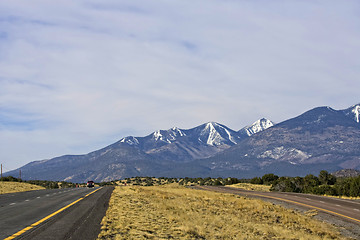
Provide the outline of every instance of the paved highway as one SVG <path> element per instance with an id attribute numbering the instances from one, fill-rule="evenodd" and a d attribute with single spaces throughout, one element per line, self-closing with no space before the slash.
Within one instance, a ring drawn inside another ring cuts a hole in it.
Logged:
<path id="1" fill-rule="evenodd" d="M 360 202 L 349 200 L 306 194 L 295 193 L 275 192 L 261 192 L 249 191 L 236 188 L 219 186 L 200 186 L 193 188 L 200 189 L 242 195 L 251 197 L 255 197 L 271 199 L 282 201 L 301 206 L 306 208 L 315 209 L 340 217 L 346 220 L 356 224 L 360 224 Z"/>
<path id="2" fill-rule="evenodd" d="M 72 216 L 72 220 L 81 219 L 82 214 L 89 213 L 88 207 L 96 208 L 96 201 L 111 188 L 103 189 L 99 188 L 95 189 L 81 188 L 69 188 L 67 189 L 58 189 L 44 190 L 7 194 L 0 195 L 0 239 L 3 239 L 18 233 L 21 238 L 26 238 L 26 236 L 31 235 L 31 239 L 36 239 L 35 235 L 41 232 L 36 229 L 40 229 L 45 225 L 53 224 L 54 220 L 65 214 L 69 215 L 68 212 L 72 212 L 81 206 L 84 206 L 84 209 L 76 214 L 78 216 Z M 60 234 L 70 234 L 68 229 L 66 229 L 62 225 L 61 231 L 56 236 L 55 232 L 50 233 L 46 239 L 66 239 Z M 72 222 L 67 220 L 65 225 L 71 228 Z M 46 232 L 43 227 L 41 234 Z M 111 191 L 107 195 L 111 196 Z M 71 232 L 75 232 L 74 228 Z"/>

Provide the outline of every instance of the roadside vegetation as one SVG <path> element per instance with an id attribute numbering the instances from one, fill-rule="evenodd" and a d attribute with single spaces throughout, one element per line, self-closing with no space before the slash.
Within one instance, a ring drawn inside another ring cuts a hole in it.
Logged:
<path id="1" fill-rule="evenodd" d="M 78 185 L 79 187 L 79 184 L 72 183 L 70 182 L 60 181 L 56 181 L 36 180 L 27 180 L 25 181 L 19 178 L 17 178 L 10 176 L 6 176 L 8 177 L 4 177 L 0 178 L 0 183 L 9 182 L 25 183 L 33 185 L 41 186 L 42 188 L 40 189 L 49 189 L 66 188 L 70 188 L 75 187 Z M 85 186 L 84 183 L 83 186 Z"/>
<path id="2" fill-rule="evenodd" d="M 156 186 L 163 185 L 171 183 L 175 183 L 179 181 L 178 180 L 177 178 L 168 178 L 162 177 L 158 178 L 152 177 L 135 177 L 131 178 L 126 178 L 123 180 L 116 181 L 117 185 L 124 186 Z"/>
<path id="3" fill-rule="evenodd" d="M 310 217 L 271 203 L 256 199 L 250 199 L 236 195 L 190 189 L 178 184 L 168 184 L 156 186 L 117 186 L 112 194 L 106 216 L 102 220 L 101 232 L 98 237 L 99 240 L 112 239 L 232 239 L 343 239 L 334 227 L 328 224 L 314 220 Z"/>
<path id="4" fill-rule="evenodd" d="M 339 197 L 358 198 L 360 197 L 360 176 L 354 177 L 348 177 L 338 178 L 323 170 L 317 176 L 310 174 L 303 177 L 280 177 L 272 173 L 263 175 L 262 177 L 255 177 L 251 179 L 223 178 L 219 177 L 220 178 L 191 178 L 187 177 L 183 178 L 170 178 L 162 177 L 158 178 L 152 177 L 135 177 L 105 182 L 96 183 L 96 186 L 159 186 L 173 183 L 177 183 L 182 186 L 204 185 L 217 186 L 227 186 L 240 188 L 248 190 L 259 191 L 270 191 L 291 192 L 315 194 Z M 48 189 L 59 188 L 85 187 L 87 184 L 80 184 L 62 181 L 30 180 L 25 181 L 9 176 L 0 178 L 0 182 L 23 182 L 44 187 Z"/>
<path id="5" fill-rule="evenodd" d="M 27 183 L 21 182 L 20 182 L 1 181 L 0 182 L 0 194 L 10 193 L 21 192 L 26 191 L 37 190 L 46 189 L 43 187 Z"/>
<path id="6" fill-rule="evenodd" d="M 256 184 L 271 185 L 270 191 L 292 192 L 313 194 L 333 196 L 337 196 L 354 197 L 352 198 L 360 197 L 360 176 L 356 177 L 341 178 L 337 178 L 326 171 L 322 170 L 317 177 L 311 174 L 301 177 L 279 177 L 273 174 L 267 174 L 260 178 L 259 177 L 251 179 L 250 182 Z"/>

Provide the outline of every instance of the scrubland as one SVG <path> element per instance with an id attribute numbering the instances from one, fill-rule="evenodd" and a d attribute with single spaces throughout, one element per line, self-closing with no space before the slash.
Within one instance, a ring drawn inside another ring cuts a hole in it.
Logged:
<path id="1" fill-rule="evenodd" d="M 176 184 L 144 187 L 140 186 L 132 186 L 116 187 L 111 197 L 108 211 L 102 222 L 101 232 L 97 239 L 310 239 L 344 239 L 334 227 L 330 225 L 311 218 L 312 213 L 305 215 L 268 202 L 234 195 L 190 189 Z"/>
<path id="2" fill-rule="evenodd" d="M 0 194 L 11 193 L 16 192 L 20 192 L 33 190 L 37 190 L 46 189 L 43 187 L 27 183 L 21 182 L 4 182 L 0 181 Z"/>

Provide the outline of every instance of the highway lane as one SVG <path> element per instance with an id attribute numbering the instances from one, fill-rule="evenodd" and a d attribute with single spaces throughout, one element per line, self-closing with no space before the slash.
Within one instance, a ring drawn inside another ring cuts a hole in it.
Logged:
<path id="1" fill-rule="evenodd" d="M 250 191 L 236 188 L 220 186 L 197 186 L 193 188 L 213 191 L 236 194 L 250 197 L 254 197 L 271 199 L 281 201 L 311 209 L 316 209 L 333 215 L 356 224 L 360 224 L 360 202 L 352 200 L 340 199 L 329 197 L 307 194 L 296 193 L 278 192 L 262 192 Z"/>
<path id="2" fill-rule="evenodd" d="M 0 239 L 5 238 L 25 228 L 49 215 L 75 201 L 85 196 L 95 189 L 81 188 L 68 188 L 66 189 L 60 189 L 42 190 L 18 193 L 4 194 L 0 195 Z"/>

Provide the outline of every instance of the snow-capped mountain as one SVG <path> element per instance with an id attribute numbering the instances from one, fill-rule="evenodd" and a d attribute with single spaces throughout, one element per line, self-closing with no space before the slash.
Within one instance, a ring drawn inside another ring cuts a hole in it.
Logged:
<path id="1" fill-rule="evenodd" d="M 244 127 L 244 128 L 239 131 L 240 133 L 245 135 L 250 136 L 256 133 L 260 132 L 273 126 L 274 126 L 274 123 L 271 121 L 265 118 L 262 118 L 252 124 L 252 125 Z"/>
<path id="2" fill-rule="evenodd" d="M 126 143 L 130 145 L 138 146 L 143 149 L 148 149 L 161 146 L 163 145 L 170 144 L 182 137 L 186 136 L 186 133 L 182 130 L 176 127 L 174 127 L 168 130 L 158 130 L 149 135 L 145 137 L 139 137 L 129 136 L 121 139 L 119 142 L 124 143 Z"/>
<path id="3" fill-rule="evenodd" d="M 237 144 L 248 137 L 221 124 L 214 122 L 209 122 L 190 129 L 181 129 L 176 127 L 166 130 L 158 130 L 144 137 L 138 137 L 130 136 L 122 138 L 117 142 L 99 150 L 83 155 L 67 155 L 44 161 L 38 161 L 32 162 L 21 168 L 24 178 L 29 179 L 42 179 L 75 181 L 84 181 L 90 179 L 97 181 L 105 181 L 125 177 L 141 175 L 154 176 L 161 172 L 171 171 L 171 167 L 175 164 L 185 164 L 197 159 L 210 157 L 231 147 Z"/>
<path id="4" fill-rule="evenodd" d="M 221 124 L 214 122 L 209 122 L 191 129 L 180 129 L 176 127 L 166 130 L 158 130 L 149 135 L 145 137 L 135 137 L 131 136 L 123 138 L 118 142 L 126 143 L 130 145 L 135 145 L 139 146 L 147 151 L 152 148 L 161 146 L 171 144 L 175 142 L 188 141 L 199 144 L 204 145 L 212 146 L 214 147 L 224 145 L 234 145 L 238 143 L 244 137 L 240 137 L 239 133 Z"/>
<path id="5" fill-rule="evenodd" d="M 137 137 L 129 136 L 121 139 L 119 142 L 128 144 L 138 146 L 144 150 L 148 151 L 153 148 L 171 144 L 175 142 L 188 141 L 202 145 L 206 145 L 214 147 L 226 145 L 231 146 L 238 144 L 243 139 L 268 128 L 274 125 L 270 120 L 263 118 L 244 128 L 239 131 L 235 131 L 221 124 L 214 122 L 209 122 L 191 129 L 181 129 L 176 127 L 166 130 L 158 130 L 145 137 Z"/>
<path id="6" fill-rule="evenodd" d="M 123 138 L 118 142 L 125 143 L 126 143 L 130 145 L 139 145 L 139 142 L 137 138 L 132 136 L 128 136 L 128 137 Z"/>
<path id="7" fill-rule="evenodd" d="M 211 156 L 238 143 L 248 136 L 242 136 L 237 132 L 221 124 L 214 122 L 209 122 L 191 129 L 181 129 L 176 127 L 166 130 L 158 130 L 145 137 L 136 137 L 130 136 L 122 139 L 117 143 L 124 143 L 138 148 L 142 151 L 158 159 L 164 159 L 179 162 L 186 162 L 192 160 Z"/>
<path id="8" fill-rule="evenodd" d="M 305 175 L 310 173 L 317 174 L 320 170 L 335 171 L 344 168 L 360 169 L 360 126 L 359 122 L 360 103 L 344 110 L 335 110 L 329 107 L 319 107 L 308 111 L 294 118 L 282 122 L 275 125 L 267 119 L 261 119 L 239 131 L 235 131 L 225 126 L 215 122 L 209 122 L 190 129 L 173 128 L 166 130 L 158 130 L 144 137 L 128 136 L 102 149 L 83 155 L 67 155 L 47 160 L 32 162 L 20 168 L 24 179 L 64 180 L 76 182 L 83 182 L 89 180 L 106 181 L 134 176 L 197 177 L 230 177 L 247 178 L 270 173 L 289 176 Z M 6 175 L 17 174 L 19 169 L 6 173 Z"/>
<path id="9" fill-rule="evenodd" d="M 206 167 L 210 169 L 208 174 L 220 176 L 239 176 L 246 177 L 261 176 L 267 173 L 274 173 L 280 175 L 293 176 L 310 174 L 318 174 L 320 170 L 335 171 L 344 168 L 360 169 L 360 126 L 357 120 L 359 105 L 355 105 L 348 109 L 342 110 L 335 110 L 330 107 L 319 107 L 308 111 L 296 117 L 277 124 L 266 130 L 253 135 L 237 145 L 214 156 L 207 159 L 202 159 L 197 162 L 204 168 Z"/>
<path id="10" fill-rule="evenodd" d="M 208 146 L 234 145 L 241 141 L 241 138 L 237 132 L 221 124 L 214 122 L 209 122 L 192 129 L 187 130 L 187 134 L 192 137 L 191 138 L 195 140 L 196 138 L 199 143 L 210 145 Z"/>

